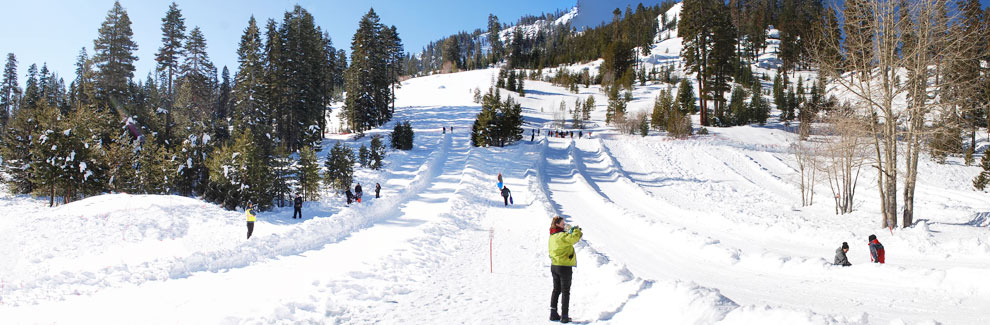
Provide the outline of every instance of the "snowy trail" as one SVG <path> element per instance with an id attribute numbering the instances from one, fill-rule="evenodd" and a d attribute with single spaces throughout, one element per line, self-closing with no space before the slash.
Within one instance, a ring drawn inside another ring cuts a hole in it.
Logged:
<path id="1" fill-rule="evenodd" d="M 683 210 L 646 194 L 617 170 L 598 142 L 577 141 L 578 145 L 552 144 L 548 156 L 548 183 L 554 201 L 579 224 L 586 227 L 586 241 L 611 257 L 627 263 L 634 274 L 650 279 L 697 279 L 700 284 L 720 289 L 737 302 L 747 304 L 765 304 L 801 309 L 810 304 L 818 306 L 830 305 L 826 312 L 855 319 L 865 312 L 873 319 L 888 320 L 902 317 L 919 320 L 935 314 L 946 315 L 948 310 L 935 310 L 923 303 L 917 303 L 911 296 L 952 296 L 985 289 L 978 286 L 953 284 L 951 279 L 945 279 L 946 270 L 918 269 L 900 267 L 881 269 L 873 265 L 860 266 L 858 270 L 835 268 L 822 259 L 787 257 L 792 249 L 774 250 L 764 248 L 778 246 L 756 238 L 732 236 L 718 227 L 703 226 L 705 222 L 680 222 L 681 226 L 665 223 L 669 220 L 704 219 L 701 213 Z M 990 302 L 985 296 L 978 295 L 971 300 L 954 302 L 942 308 L 978 313 L 982 304 Z M 902 278 L 913 278 L 916 285 L 902 287 L 899 282 L 885 280 L 885 275 Z M 949 271 L 970 272 L 963 268 Z M 675 251 L 663 247 L 681 247 Z"/>
<path id="2" fill-rule="evenodd" d="M 218 322 L 237 321 L 228 315 L 234 314 L 244 317 L 260 317 L 259 311 L 268 310 L 280 300 L 299 300 L 307 294 L 319 295 L 311 289 L 326 290 L 320 283 L 329 279 L 353 277 L 360 278 L 367 265 L 392 253 L 417 234 L 417 230 L 432 220 L 421 214 L 408 213 L 407 209 L 445 199 L 455 187 L 439 178 L 444 171 L 455 172 L 461 170 L 465 148 L 464 140 L 460 141 L 459 150 L 451 154 L 451 137 L 445 136 L 438 141 L 438 152 L 432 152 L 429 159 L 405 192 L 399 194 L 395 202 L 387 200 L 372 200 L 345 211 L 344 215 L 333 218 L 357 218 L 358 213 L 368 213 L 365 219 L 374 223 L 335 239 L 327 239 L 323 247 L 251 262 L 252 267 L 238 267 L 207 272 L 195 271 L 181 278 L 118 288 L 104 288 L 83 299 L 68 298 L 63 301 L 47 302 L 15 310 L 23 315 L 31 315 L 40 310 L 56 308 L 65 312 L 54 315 L 44 315 L 54 322 L 66 322 L 83 319 L 116 322 L 140 321 L 154 322 L 159 319 L 173 319 L 179 322 Z M 294 233 L 304 233 L 305 229 L 296 229 L 280 239 L 286 246 L 309 237 L 297 239 L 290 236 Z M 115 302 L 125 299 L 136 306 L 125 311 L 117 310 Z M 279 270 L 299 270 L 284 278 L 270 278 L 265 274 L 278 274 Z M 176 306 L 176 310 L 163 310 L 160 305 Z M 197 292 L 193 295 L 174 294 L 178 292 Z M 327 265 L 326 269 L 311 266 L 315 265 Z M 221 312 L 214 315 L 213 308 Z"/>

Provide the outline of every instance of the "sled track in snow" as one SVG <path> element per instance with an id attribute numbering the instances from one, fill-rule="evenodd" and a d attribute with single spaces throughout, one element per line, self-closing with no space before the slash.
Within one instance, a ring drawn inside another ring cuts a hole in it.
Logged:
<path id="1" fill-rule="evenodd" d="M 266 236 L 257 236 L 233 248 L 207 252 L 198 252 L 188 256 L 163 260 L 159 259 L 135 265 L 124 264 L 109 266 L 97 271 L 63 272 L 53 276 L 45 276 L 24 282 L 17 288 L 5 288 L 4 301 L 7 305 L 33 304 L 53 300 L 58 300 L 70 295 L 89 295 L 118 285 L 105 286 L 112 279 L 122 279 L 120 285 L 138 285 L 148 282 L 185 278 L 198 272 L 217 272 L 243 267 L 284 256 L 296 255 L 341 241 L 351 233 L 371 226 L 396 215 L 403 204 L 415 198 L 441 174 L 451 146 L 451 136 L 447 135 L 437 140 L 437 149 L 423 154 L 428 157 L 404 191 L 399 192 L 396 197 L 373 200 L 369 204 L 341 210 L 337 215 L 312 219 L 285 233 Z"/>

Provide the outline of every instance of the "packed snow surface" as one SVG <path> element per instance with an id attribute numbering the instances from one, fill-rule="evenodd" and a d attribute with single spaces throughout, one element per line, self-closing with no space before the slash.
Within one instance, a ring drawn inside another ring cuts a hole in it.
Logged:
<path id="1" fill-rule="evenodd" d="M 364 187 L 364 202 L 347 205 L 338 193 L 324 192 L 321 199 L 303 204 L 303 219 L 292 219 L 290 206 L 259 213 L 252 239 L 246 239 L 244 210 L 229 211 L 195 198 L 119 193 L 101 195 L 50 208 L 46 199 L 11 195 L 0 186 L 0 323 L 229 324 L 252 323 L 538 324 L 548 321 L 551 284 L 547 246 L 550 219 L 557 214 L 583 228 L 585 237 L 578 243 L 570 310 L 574 320 L 585 323 L 650 324 L 985 324 L 990 322 L 990 202 L 986 193 L 972 191 L 970 181 L 980 170 L 951 157 L 945 165 L 921 160 L 913 226 L 882 230 L 875 174 L 867 165 L 859 181 L 853 213 L 836 216 L 827 182 L 819 181 L 812 206 L 800 206 L 800 176 L 790 145 L 797 141 L 794 125 L 783 125 L 774 118 L 766 125 L 708 129 L 709 133 L 678 140 L 652 130 L 649 136 L 621 135 L 604 123 L 607 100 L 598 86 L 580 87 L 577 94 L 543 82 L 526 81 L 526 97 L 502 90 L 522 104 L 526 121 L 523 141 L 503 148 L 477 148 L 470 146 L 470 128 L 481 107 L 471 100 L 475 89 L 485 92 L 498 75 L 493 69 L 409 79 L 398 88 L 395 121 L 412 121 L 416 143 L 411 151 L 389 151 L 383 172 L 357 168 L 355 180 Z M 562 101 L 571 109 L 575 100 L 595 96 L 591 127 L 565 139 L 545 136 Z M 650 55 L 639 58 L 649 64 L 676 64 L 680 43 L 673 30 L 660 37 Z M 328 134 L 320 157 L 338 140 L 355 149 L 393 128 L 394 121 L 363 136 Z M 654 98 L 666 85 L 636 86 L 629 112 L 651 111 Z M 886 248 L 886 264 L 871 264 L 866 238 L 875 233 Z M 848 241 L 851 267 L 832 266 L 835 249 Z M 515 202 L 505 207 L 495 185 L 500 172 Z M 597 73 L 598 61 L 562 68 Z M 775 58 L 768 54 L 755 64 L 770 72 Z M 374 183 L 382 184 L 381 198 L 373 198 Z M 980 136 L 981 153 L 988 141 Z"/>
<path id="2" fill-rule="evenodd" d="M 990 304 L 990 239 L 987 194 L 970 191 L 968 183 L 977 167 L 922 163 L 918 192 L 918 223 L 905 229 L 878 229 L 878 198 L 870 172 L 863 173 L 853 214 L 835 215 L 826 185 L 820 184 L 814 205 L 801 208 L 796 163 L 786 147 L 797 138 L 782 125 L 713 128 L 710 135 L 677 140 L 656 133 L 646 137 L 620 135 L 606 128 L 591 129 L 592 138 L 546 138 L 546 129 L 531 142 L 531 129 L 544 127 L 552 118 L 552 112 L 539 110 L 593 95 L 599 105 L 592 118 L 602 122 L 606 100 L 597 87 L 581 88 L 578 95 L 542 82 L 529 81 L 527 96 L 520 98 L 528 125 L 523 142 L 504 148 L 473 148 L 469 140 L 470 126 L 480 107 L 471 101 L 473 88 L 487 88 L 495 69 L 408 79 L 399 90 L 395 120 L 413 120 L 417 146 L 409 152 L 390 151 L 384 172 L 359 169 L 356 180 L 366 189 L 365 202 L 348 206 L 332 192 L 304 205 L 304 219 L 291 219 L 291 207 L 260 213 L 253 237 L 246 241 L 243 211 L 228 211 L 194 198 L 109 193 L 48 209 L 46 200 L 4 194 L 0 206 L 0 318 L 6 323 L 298 323 L 539 323 L 547 320 L 551 285 L 546 247 L 551 216 L 561 215 L 584 229 L 585 236 L 579 244 L 571 303 L 572 317 L 580 321 L 627 324 L 634 323 L 922 323 L 985 324 Z M 876 233 L 888 251 L 886 265 L 871 264 L 865 239 Z M 844 241 L 850 243 L 850 267 L 831 266 L 834 250 Z M 504 207 L 495 186 L 497 173 L 502 173 L 516 204 Z M 332 135 L 324 147 L 339 139 L 353 147 L 370 140 Z M 372 198 L 373 183 L 382 183 L 382 199 Z M 386 133 L 391 124 L 370 133 Z"/>

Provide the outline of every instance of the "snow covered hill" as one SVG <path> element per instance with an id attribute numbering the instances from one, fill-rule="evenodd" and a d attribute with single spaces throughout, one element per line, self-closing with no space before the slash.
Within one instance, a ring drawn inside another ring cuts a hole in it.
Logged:
<path id="1" fill-rule="evenodd" d="M 384 197 L 346 206 L 336 195 L 305 204 L 303 221 L 294 221 L 287 207 L 260 214 L 253 239 L 244 240 L 243 212 L 230 212 L 191 198 L 118 194 L 98 196 L 50 209 L 39 199 L 3 196 L 0 218 L 0 318 L 11 323 L 432 323 L 539 323 L 546 320 L 550 280 L 546 244 L 550 217 L 560 214 L 586 230 L 579 245 L 571 309 L 575 320 L 621 324 L 640 323 L 871 323 L 908 322 L 983 323 L 990 300 L 990 286 L 983 280 L 990 269 L 989 205 L 984 194 L 969 191 L 967 182 L 977 169 L 956 164 L 922 166 L 917 209 L 923 221 L 908 229 L 877 229 L 878 199 L 868 174 L 861 182 L 856 213 L 836 217 L 827 198 L 800 208 L 794 159 L 785 148 L 796 137 L 778 126 L 712 129 L 713 134 L 678 141 L 657 134 L 645 137 L 618 135 L 605 128 L 593 129 L 593 138 L 538 138 L 505 148 L 474 148 L 469 146 L 469 128 L 479 107 L 471 101 L 471 89 L 488 86 L 497 70 L 483 70 L 406 80 L 398 95 L 397 120 L 413 120 L 417 146 L 411 152 L 392 152 L 387 159 L 388 172 L 359 171 L 357 180 L 367 188 L 379 181 Z M 591 95 L 606 103 L 597 87 L 583 88 L 578 95 L 541 82 L 528 82 L 529 94 L 522 101 L 529 128 L 541 127 L 553 117 L 539 108 Z M 865 238 L 875 232 L 888 249 L 887 265 L 869 264 Z M 832 253 L 844 241 L 851 243 L 851 268 L 831 266 Z M 495 188 L 495 174 L 502 173 L 516 203 L 504 208 Z M 653 88 L 645 87 L 636 97 L 649 97 Z M 343 140 L 353 147 L 369 139 Z M 603 120 L 603 103 L 592 117 Z"/>
<path id="2" fill-rule="evenodd" d="M 246 241 L 243 211 L 227 211 L 198 199 L 175 196 L 107 194 L 48 209 L 46 200 L 10 195 L 0 186 L 0 323 L 96 323 L 135 324 L 158 323 L 537 324 L 547 322 L 551 287 L 547 246 L 549 220 L 557 214 L 584 228 L 585 236 L 578 245 L 570 315 L 579 322 L 627 324 L 985 324 L 990 317 L 990 282 L 990 202 L 986 194 L 971 191 L 970 180 L 979 170 L 951 158 L 946 165 L 921 160 L 916 205 L 917 224 L 903 229 L 880 229 L 875 173 L 865 170 L 859 182 L 854 213 L 835 216 L 827 184 L 819 184 L 815 204 L 801 208 L 797 165 L 788 148 L 796 139 L 793 128 L 772 120 L 767 125 L 709 129 L 710 134 L 677 140 L 655 132 L 645 137 L 618 134 L 603 124 L 607 99 L 597 85 L 575 93 L 543 82 L 526 81 L 526 97 L 515 98 L 522 104 L 527 125 L 524 140 L 504 148 L 471 148 L 469 130 L 480 107 L 471 101 L 474 89 L 486 90 L 498 72 L 490 69 L 409 79 L 398 88 L 395 121 L 412 120 L 416 146 L 410 151 L 389 151 L 385 171 L 356 170 L 356 179 L 366 190 L 382 184 L 382 198 L 349 205 L 332 192 L 303 206 L 304 219 L 292 219 L 290 207 L 260 213 L 253 237 Z M 593 127 L 572 139 L 546 137 L 556 107 L 594 95 Z M 673 31 L 665 31 L 650 55 L 639 57 L 646 64 L 677 64 L 680 42 Z M 637 86 L 629 111 L 645 111 L 665 85 Z M 865 238 L 875 233 L 887 249 L 887 264 L 871 264 Z M 842 242 L 849 242 L 851 267 L 832 266 L 833 254 Z M 502 173 L 516 204 L 504 206 L 495 186 L 497 173 Z M 335 134 L 324 141 L 324 149 L 339 141 L 355 148 L 371 140 Z M 595 72 L 598 62 L 560 68 Z M 757 64 L 770 71 L 774 58 L 770 50 Z M 388 124 L 368 134 L 386 134 L 394 125 Z M 530 141 L 531 128 L 542 131 Z"/>

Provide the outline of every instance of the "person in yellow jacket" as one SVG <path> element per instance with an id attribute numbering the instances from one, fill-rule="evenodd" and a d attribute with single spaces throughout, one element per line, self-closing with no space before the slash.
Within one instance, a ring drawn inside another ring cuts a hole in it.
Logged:
<path id="1" fill-rule="evenodd" d="M 246 215 L 247 227 L 247 239 L 249 239 L 253 233 L 254 225 L 256 218 L 255 214 L 252 211 L 253 205 L 252 203 L 248 203 L 245 215 Z"/>
<path id="2" fill-rule="evenodd" d="M 553 289 L 551 299 L 551 311 L 550 320 L 568 324 L 571 320 L 568 316 L 569 308 L 570 289 L 572 277 L 572 268 L 576 266 L 575 251 L 573 245 L 580 241 L 583 235 L 581 229 L 576 226 L 572 227 L 566 224 L 563 218 L 555 215 L 551 223 L 548 249 L 551 262 L 551 272 L 553 280 Z M 560 314 L 557 313 L 557 300 L 562 294 Z"/>

